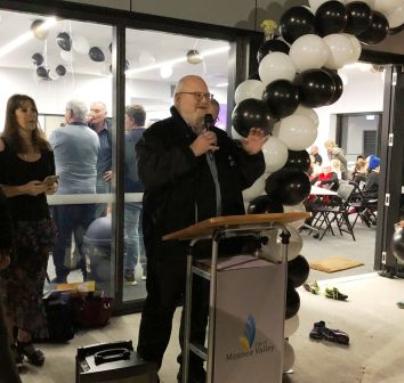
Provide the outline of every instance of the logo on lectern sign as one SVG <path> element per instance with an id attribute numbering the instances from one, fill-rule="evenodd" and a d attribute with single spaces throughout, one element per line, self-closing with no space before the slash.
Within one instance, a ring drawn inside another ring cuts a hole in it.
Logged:
<path id="1" fill-rule="evenodd" d="M 263 354 L 275 351 L 275 347 L 271 340 L 263 335 L 259 336 L 259 333 L 257 336 L 257 329 L 256 320 L 254 316 L 250 314 L 245 321 L 244 326 L 243 335 L 239 337 L 239 342 L 241 349 L 236 350 L 226 353 L 226 361 L 232 361 L 237 360 L 245 358 L 258 357 Z"/>
<path id="2" fill-rule="evenodd" d="M 244 335 L 240 337 L 240 344 L 243 351 L 246 352 L 250 351 L 253 345 L 255 339 L 256 331 L 256 323 L 255 318 L 251 315 L 249 315 L 245 324 L 244 331 Z"/>

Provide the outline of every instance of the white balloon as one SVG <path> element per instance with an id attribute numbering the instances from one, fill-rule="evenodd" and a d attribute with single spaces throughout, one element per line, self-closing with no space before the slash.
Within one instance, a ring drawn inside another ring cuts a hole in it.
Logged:
<path id="1" fill-rule="evenodd" d="M 291 344 L 286 340 L 285 339 L 284 348 L 284 357 L 283 368 L 283 372 L 286 372 L 292 369 L 294 365 L 295 361 L 295 353 L 293 348 Z"/>
<path id="2" fill-rule="evenodd" d="M 394 9 L 398 7 L 403 4 L 403 0 L 375 0 L 374 8 L 375 10 L 385 14 L 386 15 L 387 15 L 395 10 Z"/>
<path id="3" fill-rule="evenodd" d="M 276 171 L 280 169 L 286 164 L 288 157 L 288 149 L 286 145 L 282 141 L 275 137 L 271 136 L 264 144 L 262 150 L 266 166 L 266 172 L 271 173 Z"/>
<path id="4" fill-rule="evenodd" d="M 313 144 L 316 139 L 317 135 L 317 128 L 313 120 L 308 117 L 303 115 L 294 114 L 281 120 L 279 127 L 278 138 L 285 143 L 290 150 L 298 151 L 303 150 L 309 147 Z"/>
<path id="5" fill-rule="evenodd" d="M 296 69 L 291 59 L 287 54 L 280 52 L 272 52 L 264 57 L 261 62 L 258 69 L 260 78 L 265 86 L 272 82 L 277 80 L 282 79 L 293 81 L 296 73 Z"/>
<path id="6" fill-rule="evenodd" d="M 313 12 L 314 14 L 320 6 L 330 0 L 309 0 L 310 7 Z M 343 3 L 343 1 L 339 0 L 337 1 L 339 1 Z"/>
<path id="7" fill-rule="evenodd" d="M 252 186 L 242 191 L 244 201 L 248 202 L 261 195 L 265 192 L 265 183 L 267 176 L 265 173 L 259 177 L 254 183 Z"/>
<path id="8" fill-rule="evenodd" d="M 323 39 L 330 49 L 331 53 L 325 65 L 328 69 L 338 69 L 349 63 L 352 63 L 356 61 L 356 52 L 352 43 L 350 39 L 344 34 L 331 34 L 324 37 Z"/>
<path id="9" fill-rule="evenodd" d="M 284 329 L 284 337 L 287 338 L 294 334 L 297 330 L 299 326 L 299 317 L 297 313 L 296 315 L 290 318 L 285 320 Z"/>
<path id="10" fill-rule="evenodd" d="M 314 34 L 307 34 L 300 37 L 291 45 L 289 55 L 296 68 L 297 72 L 302 72 L 309 69 L 318 69 L 324 66 L 328 59 L 331 53 L 329 48 L 322 38 Z"/>
<path id="11" fill-rule="evenodd" d="M 354 55 L 352 58 L 352 62 L 355 62 L 359 60 L 362 51 L 362 47 L 360 42 L 356 36 L 349 34 L 344 34 L 346 33 L 342 34 L 347 37 L 350 41 L 354 49 Z"/>
<path id="12" fill-rule="evenodd" d="M 79 35 L 75 36 L 74 36 L 72 44 L 72 49 L 73 47 L 74 51 L 80 54 L 86 55 L 89 53 L 90 47 L 88 40 L 83 36 Z"/>
<path id="13" fill-rule="evenodd" d="M 289 205 L 283 205 L 283 208 L 285 213 L 292 212 L 306 212 L 306 208 L 303 203 L 299 203 L 299 204 L 291 206 Z M 305 219 L 300 220 L 290 223 L 290 225 L 297 229 L 304 225 L 305 221 Z"/>
<path id="14" fill-rule="evenodd" d="M 246 80 L 238 85 L 235 92 L 235 101 L 237 104 L 246 99 L 251 98 L 257 99 L 261 100 L 265 87 L 261 81 L 257 80 Z"/>
<path id="15" fill-rule="evenodd" d="M 394 9 L 393 11 L 387 14 L 387 20 L 388 18 L 390 28 L 395 28 L 401 26 L 404 22 L 404 4 L 402 4 Z"/>
<path id="16" fill-rule="evenodd" d="M 71 62 L 73 61 L 73 55 L 72 51 L 67 51 L 61 50 L 60 55 L 63 60 L 70 63 Z"/>
<path id="17" fill-rule="evenodd" d="M 273 262 L 280 262 L 282 259 L 282 246 L 281 239 L 279 233 L 275 229 L 270 231 L 265 231 L 260 234 L 264 237 L 268 237 L 268 242 L 261 245 L 261 249 L 260 256 L 264 258 Z M 288 224 L 287 227 L 291 235 L 289 240 L 288 251 L 288 261 L 295 259 L 300 253 L 303 246 L 303 242 L 301 237 L 297 229 L 292 226 Z"/>
<path id="18" fill-rule="evenodd" d="M 319 123 L 319 118 L 317 114 L 313 109 L 300 105 L 299 105 L 294 114 L 301 115 L 308 117 L 313 121 L 316 127 L 318 127 Z"/>

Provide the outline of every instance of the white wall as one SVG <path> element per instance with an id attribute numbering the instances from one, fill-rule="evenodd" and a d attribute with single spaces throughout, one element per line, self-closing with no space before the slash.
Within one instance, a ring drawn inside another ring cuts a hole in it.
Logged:
<path id="1" fill-rule="evenodd" d="M 344 91 L 340 99 L 333 105 L 316 109 L 320 120 L 317 139 L 315 143 L 320 148 L 320 153 L 325 160 L 327 157 L 323 144 L 328 139 L 336 139 L 336 121 L 335 114 L 367 112 L 379 112 L 383 110 L 384 79 L 381 73 L 364 72 L 357 70 L 344 69 L 342 73 L 347 76 L 348 82 L 344 87 Z"/>

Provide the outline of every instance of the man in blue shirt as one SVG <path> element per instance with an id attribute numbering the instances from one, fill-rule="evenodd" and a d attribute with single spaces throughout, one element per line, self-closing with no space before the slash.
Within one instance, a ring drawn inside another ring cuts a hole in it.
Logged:
<path id="1" fill-rule="evenodd" d="M 134 105 L 126 108 L 125 121 L 125 167 L 124 175 L 125 193 L 143 193 L 144 189 L 143 184 L 139 178 L 138 172 L 135 146 L 142 136 L 145 130 L 146 113 L 144 109 L 141 105 Z M 144 273 L 146 269 L 146 264 L 140 218 L 142 210 L 142 203 L 138 202 L 125 202 L 125 226 L 126 248 L 124 263 L 124 278 L 127 283 L 133 285 L 137 284 L 134 271 L 137 262 L 140 261 Z"/>
<path id="2" fill-rule="evenodd" d="M 88 124 L 97 134 L 99 138 L 100 148 L 98 155 L 97 166 L 97 177 L 96 192 L 102 194 L 111 192 L 112 168 L 112 135 L 110 122 L 107 118 L 107 111 L 106 106 L 102 101 L 98 101 L 91 104 L 90 109 Z M 106 214 L 106 204 L 101 204 L 97 206 L 96 216 L 98 217 Z"/>
<path id="3" fill-rule="evenodd" d="M 66 126 L 57 129 L 50 135 L 50 143 L 54 152 L 56 168 L 56 172 L 59 177 L 59 186 L 57 194 L 96 194 L 97 160 L 99 155 L 100 145 L 97 134 L 87 126 L 87 107 L 83 102 L 74 100 L 67 103 L 65 114 Z M 71 240 L 73 234 L 75 239 L 76 251 L 79 257 L 78 265 L 83 272 L 83 280 L 87 276 L 85 256 L 82 248 L 83 244 L 83 236 L 89 225 L 95 218 L 95 204 L 65 204 L 54 206 L 53 211 L 54 220 L 58 229 L 58 235 L 53 256 L 56 272 L 56 283 L 65 283 L 70 270 Z"/>

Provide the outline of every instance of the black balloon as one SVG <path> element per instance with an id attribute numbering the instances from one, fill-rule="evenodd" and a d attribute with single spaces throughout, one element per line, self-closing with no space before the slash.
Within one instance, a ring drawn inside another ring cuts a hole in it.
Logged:
<path id="1" fill-rule="evenodd" d="M 252 214 L 273 213 L 283 213 L 283 208 L 282 204 L 278 201 L 273 199 L 267 195 L 263 195 L 255 198 L 250 202 L 247 210 L 248 214 Z"/>
<path id="2" fill-rule="evenodd" d="M 294 113 L 297 108 L 299 104 L 299 88 L 287 80 L 276 80 L 267 85 L 263 95 L 263 100 L 266 104 L 268 108 L 269 112 L 271 116 L 277 119 L 283 118 L 290 115 Z"/>
<path id="3" fill-rule="evenodd" d="M 288 262 L 288 279 L 291 284 L 296 288 L 302 285 L 306 282 L 310 271 L 310 267 L 305 257 L 300 255 Z"/>
<path id="4" fill-rule="evenodd" d="M 368 4 L 360 1 L 356 1 L 347 4 L 346 7 L 348 14 L 348 19 L 346 27 L 345 32 L 353 34 L 357 36 L 362 33 L 366 31 L 369 27 L 371 23 L 372 19 L 372 11 Z"/>
<path id="5" fill-rule="evenodd" d="M 62 32 L 57 35 L 56 40 L 58 45 L 61 49 L 66 51 L 70 51 L 72 47 L 72 40 L 70 36 L 67 32 Z"/>
<path id="6" fill-rule="evenodd" d="M 55 69 L 56 73 L 60 76 L 65 76 L 66 72 L 66 70 L 65 66 L 64 66 L 60 64 L 61 65 L 58 65 Z"/>
<path id="7" fill-rule="evenodd" d="M 288 159 L 285 165 L 285 167 L 290 168 L 295 168 L 299 170 L 304 172 L 308 172 L 309 169 L 311 164 L 309 153 L 305 150 L 299 151 L 293 151 L 289 150 L 288 153 Z"/>
<path id="8" fill-rule="evenodd" d="M 36 66 L 40 66 L 44 62 L 44 58 L 43 58 L 42 54 L 38 53 L 34 53 L 32 57 L 33 64 Z"/>
<path id="9" fill-rule="evenodd" d="M 267 178 L 265 189 L 267 193 L 273 200 L 277 200 L 284 205 L 295 205 L 301 202 L 309 195 L 311 187 L 308 176 L 303 172 L 295 168 L 284 168 L 272 174 Z"/>
<path id="10" fill-rule="evenodd" d="M 311 34 L 315 33 L 315 18 L 312 12 L 308 9 L 304 7 L 300 6 L 295 6 L 297 7 L 292 7 L 283 14 L 280 20 L 280 24 L 281 32 L 283 37 L 287 42 L 291 44 L 298 38 L 303 35 L 307 34 Z"/>
<path id="11" fill-rule="evenodd" d="M 289 45 L 284 42 L 285 41 L 275 39 L 271 39 L 266 41 L 262 43 L 257 53 L 257 60 L 259 64 L 263 58 L 268 54 L 272 52 L 281 52 L 287 54 L 289 54 L 290 49 Z"/>
<path id="12" fill-rule="evenodd" d="M 98 47 L 92 47 L 89 52 L 89 55 L 90 59 L 96 62 L 101 62 L 105 61 L 105 56 L 102 50 Z"/>
<path id="13" fill-rule="evenodd" d="M 335 86 L 335 91 L 333 95 L 329 101 L 327 105 L 330 105 L 336 102 L 341 96 L 343 92 L 344 87 L 343 82 L 337 71 L 331 69 L 323 68 L 323 70 L 327 72 L 329 74 L 333 81 Z"/>
<path id="14" fill-rule="evenodd" d="M 267 134 L 271 133 L 273 126 L 273 122 L 271 119 L 268 109 L 266 105 L 263 101 L 255 99 L 245 99 L 237 105 L 232 114 L 232 122 L 235 130 L 243 137 L 247 137 L 251 128 L 262 128 L 265 132 Z"/>
<path id="15" fill-rule="evenodd" d="M 392 248 L 393 254 L 396 258 L 398 260 L 402 262 L 404 261 L 404 229 L 402 228 L 398 228 L 393 235 L 392 242 Z"/>
<path id="16" fill-rule="evenodd" d="M 315 26 L 317 33 L 321 36 L 325 36 L 329 34 L 338 33 L 342 32 L 345 28 L 347 24 L 348 16 L 347 10 L 344 5 L 340 2 L 335 0 L 331 0 L 324 3 L 317 9 L 315 16 Z"/>
<path id="17" fill-rule="evenodd" d="M 299 74 L 294 82 L 299 88 L 300 103 L 306 106 L 312 108 L 328 105 L 335 95 L 336 90 L 336 86 L 332 78 L 328 72 L 322 69 L 310 69 Z"/>
<path id="18" fill-rule="evenodd" d="M 36 70 L 38 77 L 45 79 L 49 78 L 49 72 L 45 67 L 41 66 L 39 66 Z"/>
<path id="19" fill-rule="evenodd" d="M 362 42 L 369 44 L 377 44 L 385 39 L 389 31 L 389 23 L 386 17 L 381 13 L 373 10 L 372 17 L 372 21 L 368 29 L 363 32 L 364 33 L 359 34 L 358 39 Z"/>
<path id="20" fill-rule="evenodd" d="M 298 293 L 295 289 L 292 283 L 288 280 L 287 291 L 286 302 L 286 306 L 285 319 L 288 319 L 294 316 L 298 313 L 300 306 L 300 297 Z"/>

